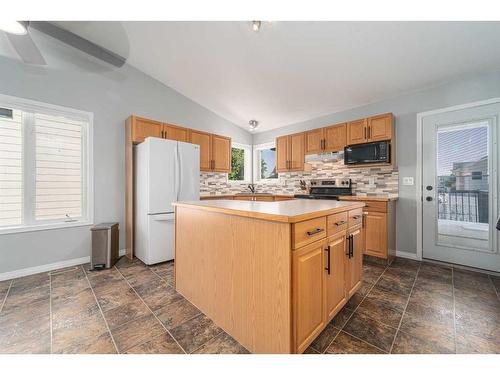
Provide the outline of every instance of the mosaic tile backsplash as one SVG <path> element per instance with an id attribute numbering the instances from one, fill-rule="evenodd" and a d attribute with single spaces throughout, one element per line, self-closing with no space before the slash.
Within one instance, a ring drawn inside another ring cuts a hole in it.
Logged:
<path id="1" fill-rule="evenodd" d="M 277 194 L 294 194 L 303 192 L 300 187 L 300 180 L 305 180 L 307 184 L 313 179 L 342 178 L 340 177 L 352 178 L 353 194 L 366 196 L 375 195 L 382 195 L 390 197 L 398 197 L 399 174 L 397 168 L 389 167 L 357 168 L 349 168 L 344 165 L 342 160 L 327 162 L 309 162 L 309 171 L 298 172 L 280 173 L 276 183 L 255 183 L 256 192 L 263 192 Z M 242 192 L 249 192 L 247 183 L 243 184 L 228 182 L 228 175 L 224 173 L 201 172 L 200 177 L 200 195 L 221 194 L 232 194 Z"/>

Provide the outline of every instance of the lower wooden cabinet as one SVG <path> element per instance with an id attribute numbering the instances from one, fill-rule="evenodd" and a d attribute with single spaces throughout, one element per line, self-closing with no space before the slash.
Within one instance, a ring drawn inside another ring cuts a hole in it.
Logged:
<path id="1" fill-rule="evenodd" d="M 387 214 L 385 213 L 366 211 L 368 212 L 364 212 L 365 237 L 364 242 L 364 248 L 365 254 L 373 256 L 385 258 L 387 255 Z"/>
<path id="2" fill-rule="evenodd" d="M 324 326 L 323 304 L 324 304 L 323 288 L 324 250 L 325 246 L 323 240 L 318 242 L 304 247 L 293 252 L 293 266 L 292 273 L 294 297 L 294 309 L 296 316 L 295 335 L 296 346 L 298 353 L 303 352 L 316 335 L 320 333 Z"/>
<path id="3" fill-rule="evenodd" d="M 292 276 L 293 284 L 292 291 L 294 318 L 294 347 L 298 353 L 303 352 L 345 304 L 361 285 L 363 272 L 362 226 L 359 224 L 301 247 L 293 251 L 292 262 Z"/>
<path id="4" fill-rule="evenodd" d="M 346 290 L 347 298 L 350 298 L 360 286 L 362 281 L 363 246 L 362 248 L 363 241 L 362 226 L 357 226 L 357 227 L 349 229 L 347 233 L 347 241 L 346 243 L 347 247 L 346 251 L 347 255 L 346 260 Z"/>
<path id="5" fill-rule="evenodd" d="M 330 321 L 347 301 L 345 282 L 345 268 L 346 246 L 346 238 L 345 232 L 338 235 L 330 237 L 327 242 L 325 268 L 324 277 L 326 320 Z"/>

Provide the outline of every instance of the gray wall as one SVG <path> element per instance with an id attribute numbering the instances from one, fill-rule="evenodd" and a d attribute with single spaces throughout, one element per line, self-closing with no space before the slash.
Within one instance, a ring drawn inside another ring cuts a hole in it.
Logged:
<path id="1" fill-rule="evenodd" d="M 402 186 L 401 181 L 404 176 L 416 176 L 416 113 L 500 96 L 500 70 L 479 73 L 462 78 L 424 90 L 410 94 L 336 113 L 263 133 L 253 134 L 253 145 L 271 141 L 277 136 L 306 130 L 386 112 L 392 112 L 395 116 L 395 123 L 397 143 L 396 155 L 400 179 L 399 200 L 397 204 L 397 250 L 416 254 L 416 191 L 416 186 Z"/>
<path id="2" fill-rule="evenodd" d="M 124 121 L 129 115 L 133 114 L 229 136 L 236 142 L 251 144 L 252 136 L 243 129 L 238 127 L 166 86 L 129 66 L 114 71 L 96 68 L 96 64 L 78 61 L 78 66 L 55 69 L 50 63 L 47 68 L 29 67 L 15 60 L 0 58 L 0 93 L 78 109 L 94 113 L 94 166 L 95 222 L 112 221 L 119 221 L 121 230 L 120 241 L 120 248 L 125 248 L 124 170 Z M 74 228 L 5 235 L 0 235 L 0 273 L 19 269 L 88 256 L 90 247 L 89 227 Z"/>

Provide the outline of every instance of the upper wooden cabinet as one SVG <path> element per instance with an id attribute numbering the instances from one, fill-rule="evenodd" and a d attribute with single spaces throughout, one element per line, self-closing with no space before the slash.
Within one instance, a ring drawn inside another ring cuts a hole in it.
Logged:
<path id="1" fill-rule="evenodd" d="M 347 144 L 351 145 L 355 144 L 371 142 L 387 140 L 391 140 L 393 133 L 393 117 L 392 113 L 385 114 L 374 116 L 364 119 L 348 122 L 347 127 Z"/>
<path id="2" fill-rule="evenodd" d="M 212 134 L 211 139 L 212 171 L 225 172 L 229 173 L 231 170 L 231 140 L 230 138 Z"/>
<path id="3" fill-rule="evenodd" d="M 277 172 L 298 171 L 302 171 L 304 168 L 305 146 L 305 134 L 303 133 L 294 134 L 276 138 L 276 151 L 277 155 L 276 160 Z"/>
<path id="4" fill-rule="evenodd" d="M 367 119 L 368 137 L 369 141 L 372 142 L 392 139 L 393 121 L 393 117 L 392 113 L 387 113 L 389 114 L 385 114 L 371 117 Z"/>
<path id="5" fill-rule="evenodd" d="M 324 144 L 325 146 L 324 151 L 329 152 L 334 152 L 343 151 L 347 141 L 347 124 L 338 124 L 340 125 L 335 125 L 324 128 L 324 140 L 325 138 Z"/>
<path id="6" fill-rule="evenodd" d="M 200 147 L 200 171 L 211 171 L 212 162 L 211 155 L 211 134 L 199 131 L 191 130 L 189 135 L 189 139 L 190 143 L 198 144 Z"/>
<path id="7" fill-rule="evenodd" d="M 132 115 L 131 121 L 132 143 L 140 143 L 144 141 L 146 137 L 160 137 L 162 133 L 163 125 L 161 122 L 156 121 L 138 117 Z"/>
<path id="8" fill-rule="evenodd" d="M 348 145 L 363 143 L 367 142 L 367 119 L 362 119 L 360 120 L 352 121 L 348 122 L 347 127 L 347 143 Z"/>
<path id="9" fill-rule="evenodd" d="M 342 151 L 346 145 L 347 138 L 347 129 L 346 124 L 340 124 L 322 128 L 305 132 L 305 154 L 316 154 L 324 152 L 333 152 Z"/>
<path id="10" fill-rule="evenodd" d="M 322 128 L 309 131 L 305 132 L 305 154 L 315 154 L 323 152 L 324 132 Z"/>
<path id="11" fill-rule="evenodd" d="M 199 131 L 191 130 L 190 133 L 189 142 L 200 145 L 200 170 L 203 171 L 230 172 L 231 168 L 231 140 L 230 138 Z"/>
<path id="12" fill-rule="evenodd" d="M 186 142 L 190 141 L 189 140 L 189 129 L 173 125 L 168 124 L 164 124 L 162 130 L 162 135 L 161 133 L 162 138 L 179 141 Z"/>

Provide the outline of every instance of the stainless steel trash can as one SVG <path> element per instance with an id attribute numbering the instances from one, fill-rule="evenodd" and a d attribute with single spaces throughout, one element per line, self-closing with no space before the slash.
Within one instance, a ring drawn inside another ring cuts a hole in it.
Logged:
<path id="1" fill-rule="evenodd" d="M 91 227 L 92 239 L 92 249 L 90 269 L 91 270 L 103 268 L 109 268 L 113 266 L 119 257 L 119 223 L 102 223 Z"/>

